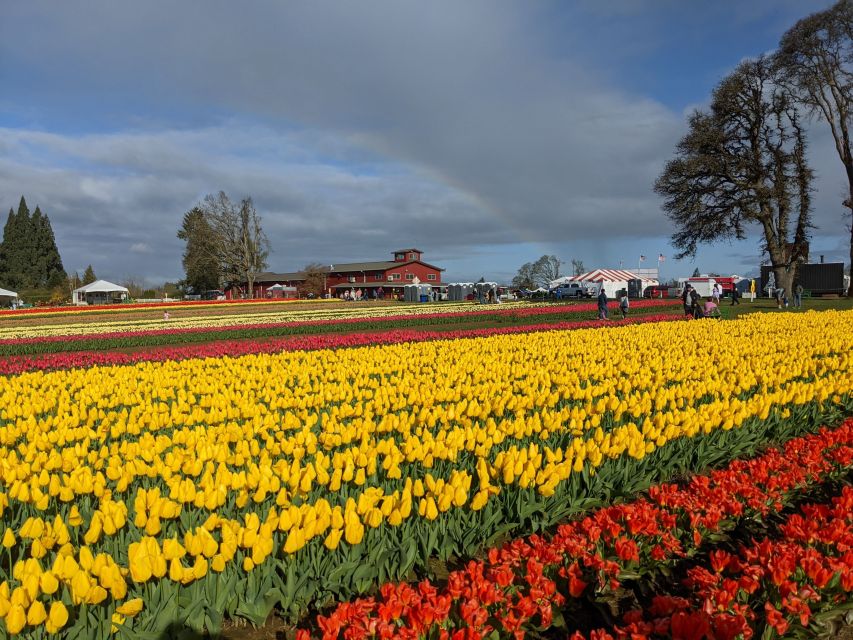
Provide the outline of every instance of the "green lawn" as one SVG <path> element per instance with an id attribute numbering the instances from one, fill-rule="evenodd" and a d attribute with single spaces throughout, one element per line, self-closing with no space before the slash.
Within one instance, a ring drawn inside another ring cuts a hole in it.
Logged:
<path id="1" fill-rule="evenodd" d="M 756 298 L 755 302 L 750 302 L 748 298 L 742 299 L 740 305 L 731 306 L 731 299 L 724 299 L 719 307 L 724 318 L 733 318 L 745 313 L 762 312 L 784 313 L 792 312 L 797 313 L 809 310 L 816 310 L 820 311 L 832 309 L 847 310 L 853 309 L 853 299 L 845 298 L 826 299 L 822 298 L 803 298 L 802 309 L 793 308 L 793 299 L 789 300 L 789 308 L 781 310 L 777 308 L 775 300 L 764 297 L 765 298 Z"/>

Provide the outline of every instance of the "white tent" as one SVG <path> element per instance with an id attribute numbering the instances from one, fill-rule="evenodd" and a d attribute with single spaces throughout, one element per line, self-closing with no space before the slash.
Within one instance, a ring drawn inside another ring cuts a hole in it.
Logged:
<path id="1" fill-rule="evenodd" d="M 74 290 L 72 296 L 72 302 L 79 305 L 86 304 L 91 305 L 117 303 L 127 299 L 129 292 L 127 288 L 104 280 L 98 280 Z"/>
<path id="2" fill-rule="evenodd" d="M 555 279 L 549 282 L 549 287 L 548 285 L 549 290 L 553 290 L 574 280 L 572 276 L 566 276 Z"/>
<path id="3" fill-rule="evenodd" d="M 4 304 L 10 303 L 14 306 L 18 300 L 18 294 L 15 292 L 7 290 L 0 288 L 0 301 Z"/>

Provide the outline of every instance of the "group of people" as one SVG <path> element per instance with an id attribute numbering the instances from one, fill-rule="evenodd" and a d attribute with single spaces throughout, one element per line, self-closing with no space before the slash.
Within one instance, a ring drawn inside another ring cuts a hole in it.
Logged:
<path id="1" fill-rule="evenodd" d="M 598 317 L 603 320 L 608 320 L 608 298 L 603 286 L 599 292 L 597 299 Z M 618 308 L 624 320 L 627 316 L 629 311 L 630 305 L 629 299 L 626 291 L 623 290 L 619 299 L 619 304 Z"/>
<path id="2" fill-rule="evenodd" d="M 702 303 L 702 297 L 692 285 L 687 284 L 681 298 L 683 303 L 685 316 L 697 319 L 714 317 L 719 319 L 721 315 L 719 308 L 719 303 L 722 296 L 722 291 L 716 283 L 712 291 L 711 298 Z M 732 303 L 735 304 L 735 297 Z"/>
<path id="3" fill-rule="evenodd" d="M 776 301 L 778 309 L 788 308 L 789 302 L 785 289 L 782 286 L 773 290 L 773 296 Z M 794 289 L 794 308 L 802 308 L 802 300 L 804 289 L 801 284 L 797 284 Z"/>
<path id="4" fill-rule="evenodd" d="M 342 292 L 339 297 L 345 301 L 360 301 L 370 299 L 376 299 L 380 300 L 384 299 L 385 295 L 383 288 L 381 286 L 375 289 L 368 289 L 362 290 L 361 288 L 351 289 L 347 289 Z"/>

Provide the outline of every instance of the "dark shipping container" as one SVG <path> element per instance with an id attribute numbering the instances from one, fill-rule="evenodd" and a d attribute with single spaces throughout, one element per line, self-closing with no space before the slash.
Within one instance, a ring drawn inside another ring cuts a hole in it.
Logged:
<path id="1" fill-rule="evenodd" d="M 844 263 L 808 263 L 798 266 L 798 274 L 794 286 L 799 282 L 805 290 L 813 295 L 844 294 Z M 761 266 L 761 285 L 757 295 L 767 296 L 766 288 L 772 267 L 768 266 Z"/>

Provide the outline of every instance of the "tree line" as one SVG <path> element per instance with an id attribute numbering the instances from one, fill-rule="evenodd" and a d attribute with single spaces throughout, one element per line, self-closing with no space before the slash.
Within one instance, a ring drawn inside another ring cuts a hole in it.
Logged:
<path id="1" fill-rule="evenodd" d="M 216 194 L 208 194 L 201 202 L 185 213 L 177 237 L 186 243 L 182 261 L 186 278 L 178 284 L 182 289 L 196 294 L 229 286 L 246 287 L 243 294 L 253 298 L 255 275 L 266 268 L 270 245 L 267 237 L 262 228 L 261 219 L 250 197 L 244 198 L 238 203 L 233 202 L 225 192 L 221 191 Z"/>
<path id="2" fill-rule="evenodd" d="M 808 161 L 808 145 L 805 124 L 809 118 L 827 125 L 847 178 L 846 194 L 840 203 L 849 217 L 853 216 L 853 157 L 849 133 L 853 84 L 853 0 L 841 0 L 830 8 L 801 19 L 782 36 L 777 51 L 741 62 L 713 91 L 709 108 L 695 111 L 688 119 L 688 129 L 655 185 L 656 192 L 664 198 L 663 210 L 676 227 L 671 241 L 679 252 L 677 258 L 694 256 L 699 245 L 726 239 L 745 239 L 748 228 L 757 225 L 762 231 L 762 247 L 769 257 L 777 285 L 790 291 L 799 265 L 807 257 L 812 225 L 812 198 L 814 173 Z M 853 265 L 853 223 L 850 227 L 850 260 Z M 847 294 L 853 297 L 853 284 Z"/>
<path id="3" fill-rule="evenodd" d="M 17 211 L 10 208 L 7 220 L 3 230 L 3 238 L 0 244 L 0 287 L 17 291 L 27 289 L 53 289 L 66 286 L 67 277 L 57 245 L 49 218 L 42 211 L 38 205 L 32 215 L 22 195 Z"/>

